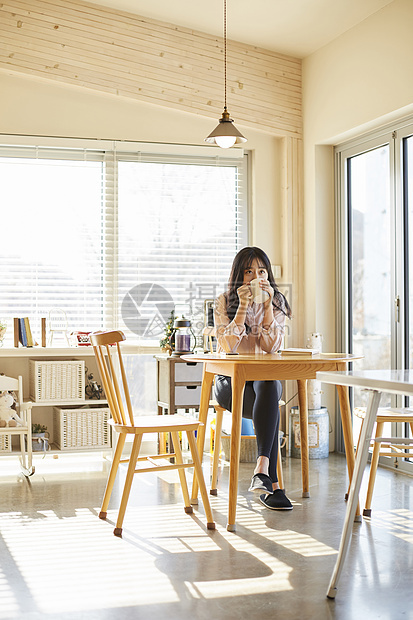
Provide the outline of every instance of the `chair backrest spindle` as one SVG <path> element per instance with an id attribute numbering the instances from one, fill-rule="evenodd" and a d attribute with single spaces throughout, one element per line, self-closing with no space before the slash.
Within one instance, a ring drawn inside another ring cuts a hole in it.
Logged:
<path id="1" fill-rule="evenodd" d="M 112 358 L 112 355 L 109 344 L 106 344 L 107 358 L 108 365 L 109 365 L 111 381 L 111 388 L 114 389 L 114 393 L 115 399 L 117 404 L 120 417 L 123 424 L 127 423 L 121 394 L 118 381 Z"/>
<path id="2" fill-rule="evenodd" d="M 130 423 L 133 427 L 134 423 L 133 416 L 133 411 L 130 396 L 127 379 L 122 357 L 120 348 L 119 343 L 116 343 L 118 355 L 119 365 L 121 373 L 122 380 L 125 397 L 126 402 L 129 416 Z"/>
<path id="3" fill-rule="evenodd" d="M 93 346 L 103 386 L 115 424 L 127 424 L 134 425 L 132 408 L 126 375 L 120 349 L 119 342 L 125 340 L 124 334 L 119 331 L 110 331 L 106 332 L 95 332 L 89 336 Z M 127 418 L 123 401 L 122 393 L 116 370 L 116 361 L 118 361 L 122 381 L 122 385 L 127 407 L 129 420 Z M 117 360 L 113 358 L 113 353 L 110 346 L 116 344 Z"/>
<path id="4" fill-rule="evenodd" d="M 102 349 L 99 345 L 94 345 L 94 350 L 103 387 L 113 418 L 116 423 L 121 423 L 121 419 L 119 415 L 118 410 L 109 378 L 106 363 Z"/>

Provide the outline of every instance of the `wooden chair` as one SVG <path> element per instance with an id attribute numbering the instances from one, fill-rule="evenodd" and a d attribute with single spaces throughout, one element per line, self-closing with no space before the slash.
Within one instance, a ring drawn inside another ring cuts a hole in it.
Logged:
<path id="1" fill-rule="evenodd" d="M 32 463 L 32 426 L 31 413 L 33 402 L 23 402 L 23 386 L 22 377 L 14 378 L 2 375 L 0 377 L 0 392 L 9 391 L 14 392 L 17 398 L 17 408 L 16 412 L 23 424 L 18 426 L 10 427 L 11 426 L 0 427 L 0 440 L 4 447 L 7 445 L 11 452 L 11 437 L 17 434 L 20 438 L 20 461 L 22 472 L 26 477 L 30 476 L 34 473 L 35 469 Z"/>
<path id="2" fill-rule="evenodd" d="M 207 518 L 207 529 L 216 529 L 214 523 L 196 444 L 195 433 L 199 427 L 199 422 L 179 415 L 159 415 L 134 417 L 126 376 L 119 343 L 126 339 L 122 331 L 92 332 L 90 339 L 93 346 L 103 386 L 112 416 L 110 423 L 118 435 L 117 442 L 99 517 L 105 521 L 110 498 L 120 463 L 129 463 L 114 534 L 118 537 L 122 537 L 122 526 L 134 474 L 139 473 L 177 469 L 182 489 L 186 513 L 193 513 L 184 468 L 194 467 L 194 474 L 197 478 Z M 144 433 L 169 433 L 173 442 L 173 452 L 140 457 L 139 453 Z M 180 432 L 186 432 L 192 458 L 190 462 L 184 463 L 179 436 Z M 121 459 L 126 438 L 129 434 L 134 437 L 129 458 Z M 136 468 L 138 462 L 145 462 L 146 466 Z M 123 387 L 123 398 L 121 391 Z M 119 380 L 117 370 L 120 375 Z"/>
<path id="3" fill-rule="evenodd" d="M 223 416 L 225 409 L 219 405 L 216 401 L 211 401 L 211 405 L 213 405 L 216 413 L 215 420 L 215 436 L 213 456 L 213 465 L 212 470 L 210 494 L 215 496 L 218 494 L 217 487 L 219 460 L 221 448 L 221 440 Z M 278 450 L 277 467 L 277 471 L 278 481 L 281 489 L 284 489 L 284 485 L 282 467 L 281 449 Z"/>
<path id="4" fill-rule="evenodd" d="M 384 408 L 378 410 L 376 421 L 376 428 L 375 437 L 370 441 L 373 448 L 365 507 L 363 511 L 363 516 L 367 517 L 371 517 L 371 506 L 378 463 L 380 456 L 386 456 L 402 458 L 406 458 L 413 456 L 413 441 L 405 438 L 385 437 L 382 436 L 384 425 L 386 423 L 408 423 L 413 436 L 413 409 L 399 408 L 401 409 Z M 364 424 L 365 411 L 364 408 L 354 408 L 354 415 L 362 419 Z M 359 441 L 361 435 L 361 428 L 360 430 Z M 357 450 L 359 449 L 359 443 L 358 441 Z"/>

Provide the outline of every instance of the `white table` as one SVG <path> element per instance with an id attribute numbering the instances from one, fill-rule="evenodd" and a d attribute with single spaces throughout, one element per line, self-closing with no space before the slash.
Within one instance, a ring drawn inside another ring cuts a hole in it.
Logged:
<path id="1" fill-rule="evenodd" d="M 317 380 L 325 383 L 365 389 L 369 392 L 368 404 L 365 418 L 362 428 L 353 475 L 351 481 L 349 496 L 338 556 L 327 592 L 327 598 L 335 598 L 338 583 L 349 546 L 362 478 L 367 461 L 371 437 L 382 393 L 403 394 L 413 396 L 413 370 L 365 370 L 361 371 L 317 372 Z"/>

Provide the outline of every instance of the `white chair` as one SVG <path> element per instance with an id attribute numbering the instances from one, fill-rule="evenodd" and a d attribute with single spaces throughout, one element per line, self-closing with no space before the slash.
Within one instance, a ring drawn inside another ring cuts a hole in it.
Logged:
<path id="1" fill-rule="evenodd" d="M 30 476 L 34 473 L 35 469 L 32 463 L 32 430 L 31 411 L 33 402 L 23 402 L 23 386 L 22 377 L 14 378 L 3 375 L 0 375 L 0 392 L 10 391 L 15 393 L 17 400 L 17 408 L 16 413 L 22 421 L 24 425 L 0 427 L 0 442 L 4 450 L 7 449 L 11 452 L 11 447 L 12 436 L 17 435 L 20 437 L 20 458 L 22 473 L 26 476 Z M 27 440 L 27 449 L 24 441 Z"/>
<path id="2" fill-rule="evenodd" d="M 48 346 L 51 347 L 52 345 L 54 336 L 58 334 L 65 339 L 67 346 L 71 347 L 68 332 L 68 320 L 65 311 L 59 308 L 52 308 L 49 312 L 49 333 L 50 331 Z"/>
<path id="3" fill-rule="evenodd" d="M 378 463 L 380 456 L 386 456 L 400 458 L 408 458 L 413 456 L 413 440 L 406 438 L 387 437 L 383 436 L 384 425 L 387 423 L 396 423 L 409 424 L 411 433 L 413 434 L 413 409 L 405 408 L 394 409 L 392 408 L 379 408 L 376 419 L 376 428 L 375 437 L 371 440 L 370 445 L 373 448 L 365 507 L 363 511 L 363 516 L 370 517 L 372 512 L 371 506 Z M 363 427 L 365 416 L 365 408 L 358 407 L 354 409 L 354 415 L 362 419 L 362 425 Z M 361 433 L 361 429 L 356 451 L 358 452 Z"/>

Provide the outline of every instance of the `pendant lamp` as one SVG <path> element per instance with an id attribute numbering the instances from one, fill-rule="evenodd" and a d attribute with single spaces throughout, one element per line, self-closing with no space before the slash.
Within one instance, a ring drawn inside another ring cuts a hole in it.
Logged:
<path id="1" fill-rule="evenodd" d="M 236 144 L 244 143 L 248 140 L 242 135 L 234 125 L 227 109 L 227 27 L 227 13 L 226 0 L 224 0 L 224 110 L 220 119 L 217 127 L 205 138 L 205 142 L 212 144 L 216 144 L 222 148 L 229 148 Z"/>

